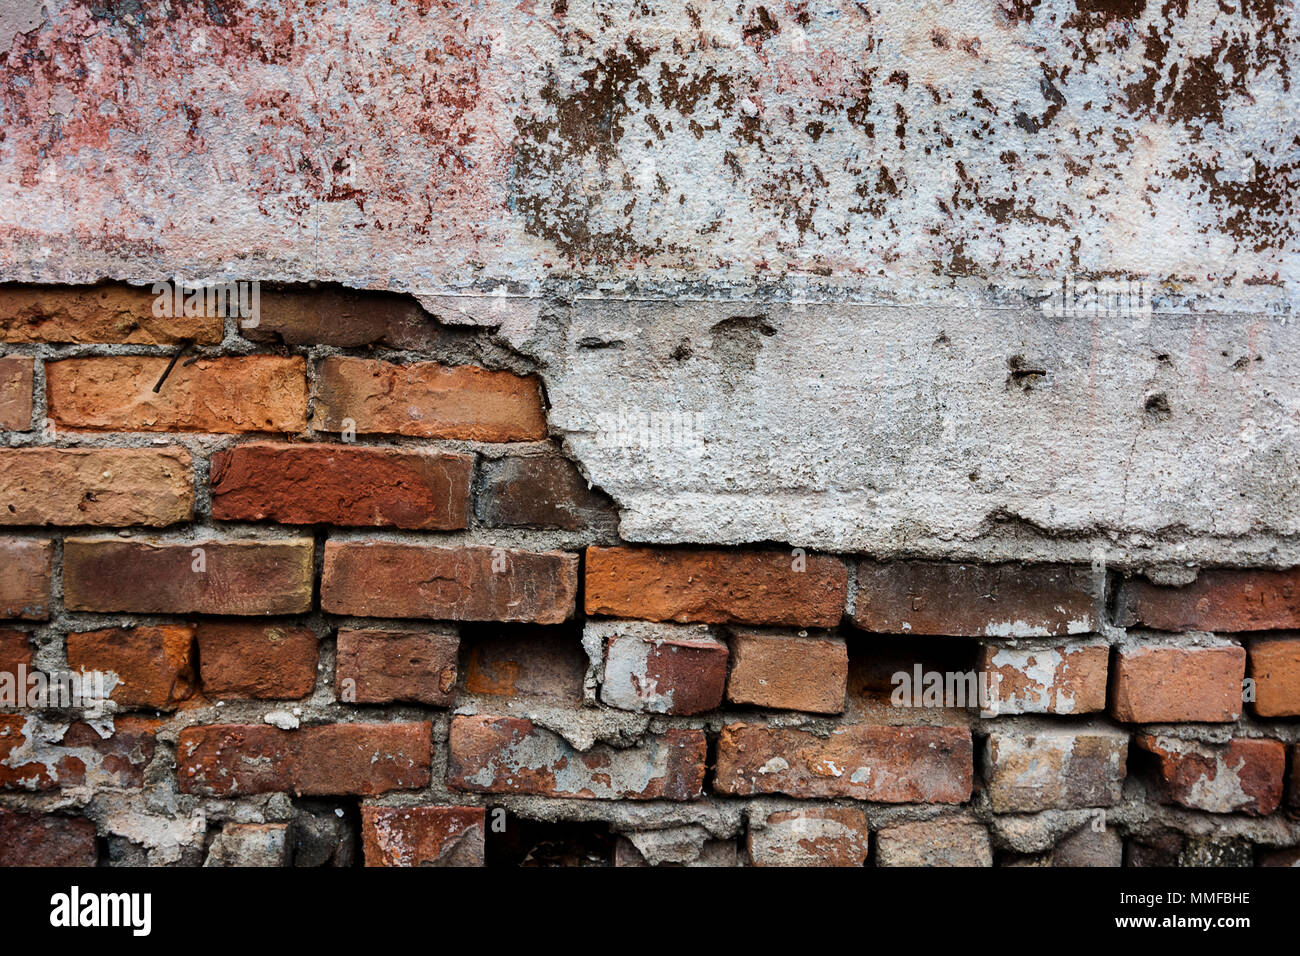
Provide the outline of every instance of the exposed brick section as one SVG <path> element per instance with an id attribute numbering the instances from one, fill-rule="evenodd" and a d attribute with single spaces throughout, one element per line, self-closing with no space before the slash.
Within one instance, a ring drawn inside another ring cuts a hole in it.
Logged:
<path id="1" fill-rule="evenodd" d="M 560 455 L 545 454 L 482 460 L 480 486 L 476 507 L 479 520 L 487 527 L 522 527 L 578 530 L 612 524 L 616 517 L 616 510 L 606 496 L 590 488 L 573 462 Z"/>
<path id="2" fill-rule="evenodd" d="M 204 867 L 281 867 L 290 865 L 290 826 L 284 823 L 254 824 L 227 823 L 213 841 L 204 862 Z"/>
<path id="3" fill-rule="evenodd" d="M 404 807 L 384 807 L 362 806 L 361 812 L 365 866 L 432 867 L 480 867 L 484 865 L 485 843 L 485 810 L 479 807 L 440 806 Z"/>
<path id="4" fill-rule="evenodd" d="M 27 357 L 11 356 L 0 358 L 0 430 L 17 431 L 29 431 L 32 425 L 33 399 L 33 360 Z"/>
<path id="5" fill-rule="evenodd" d="M 1123 853 L 1123 839 L 1115 829 L 1096 830 L 1090 823 L 1063 839 L 1051 852 L 1050 859 L 1052 867 L 1122 867 Z"/>
<path id="6" fill-rule="evenodd" d="M 318 639 L 310 629 L 288 623 L 238 622 L 205 622 L 200 623 L 197 628 L 201 682 L 207 697 L 219 697 L 293 700 L 308 696 L 315 686 L 318 660 Z"/>
<path id="7" fill-rule="evenodd" d="M 1127 770 L 1128 734 L 1107 729 L 1067 729 L 1063 727 L 1033 732 L 1009 729 L 990 732 L 984 750 L 983 771 L 991 807 L 998 813 L 1113 806 L 1119 801 Z"/>
<path id="8" fill-rule="evenodd" d="M 570 635 L 543 628 L 529 628 L 524 634 L 492 635 L 465 641 L 468 647 L 465 657 L 464 690 L 472 694 L 484 694 L 513 698 L 529 698 L 580 706 L 584 696 L 584 687 L 588 661 L 579 644 Z"/>
<path id="9" fill-rule="evenodd" d="M 1026 714 L 1080 714 L 1101 711 L 1106 707 L 1107 681 L 1110 647 L 1103 640 L 1085 643 L 1066 643 L 1037 647 L 988 644 L 982 650 L 981 666 L 988 677 L 989 693 L 996 705 L 990 710 L 1003 715 Z"/>
<path id="10" fill-rule="evenodd" d="M 942 867 L 991 867 L 993 863 L 992 851 L 987 829 L 977 822 L 963 819 L 937 819 L 908 823 L 883 828 L 877 835 L 876 864 L 883 867 L 913 866 Z"/>
<path id="11" fill-rule="evenodd" d="M 669 714 L 694 714 L 712 710 L 721 704 L 727 673 L 728 648 L 703 628 L 638 622 L 599 622 L 587 624 L 588 641 L 603 642 L 604 652 L 600 698 L 605 704 L 625 710 Z"/>
<path id="12" fill-rule="evenodd" d="M 373 795 L 389 791 L 425 787 L 430 782 L 432 746 L 430 723 L 376 723 L 372 724 L 335 724 L 284 731 L 265 725 L 213 725 L 188 728 L 180 734 L 177 747 L 178 774 L 181 792 L 213 796 L 241 796 L 282 791 L 302 795 Z"/>
<path id="13" fill-rule="evenodd" d="M 50 588 L 54 548 L 51 541 L 5 537 L 0 537 L 0 617 L 33 620 L 46 620 L 49 615 Z"/>
<path id="14" fill-rule="evenodd" d="M 1248 658 L 1250 678 L 1255 681 L 1254 713 L 1262 717 L 1300 716 L 1300 634 L 1288 634 L 1255 639 L 1250 642 Z"/>
<path id="15" fill-rule="evenodd" d="M 329 444 L 289 444 L 254 442 L 221 451 L 212 456 L 210 475 L 213 517 L 218 520 L 271 521 L 287 524 L 329 524 L 351 526 L 387 526 L 425 530 L 462 529 L 468 524 L 473 456 Z"/>
<path id="16" fill-rule="evenodd" d="M 1229 722 L 1239 718 L 1242 705 L 1242 683 L 1245 673 L 1246 651 L 1237 645 L 1222 644 L 1210 646 L 1183 646 L 1136 645 L 1119 648 L 1116 655 L 1111 711 L 1116 720 L 1134 723 L 1170 722 Z"/>
<path id="17" fill-rule="evenodd" d="M 196 680 L 193 657 L 194 629 L 187 626 L 163 626 L 156 627 L 112 628 L 90 632 L 67 634 L 66 642 L 68 663 L 75 670 L 114 673 L 118 679 L 109 696 L 121 707 L 143 707 L 173 711 L 179 703 L 192 695 Z"/>
<path id="18" fill-rule="evenodd" d="M 60 288 L 29 286 L 0 286 L 0 339 L 7 342 L 173 344 L 187 338 L 199 344 L 217 344 L 223 337 L 223 319 L 218 316 L 154 316 L 155 296 L 151 290 L 107 282 L 91 288 Z"/>
<path id="19" fill-rule="evenodd" d="M 578 751 L 558 735 L 538 727 L 526 719 L 491 716 L 457 716 L 451 721 L 448 784 L 455 789 L 482 792 L 528 794 L 589 799 L 689 800 L 701 797 L 706 763 L 706 738 L 701 730 L 669 729 L 661 735 L 649 735 L 633 748 L 615 748 L 599 743 L 587 751 Z"/>
<path id="20" fill-rule="evenodd" d="M 95 827 L 89 820 L 53 814 L 31 813 L 18 813 L 0 809 L 0 867 L 87 867 L 96 865 L 98 858 Z"/>
<path id="21" fill-rule="evenodd" d="M 973 778 L 973 755 L 970 731 L 964 727 L 901 727 L 853 725 L 835 727 L 826 739 L 806 731 L 751 724 L 733 724 L 723 727 L 718 742 L 715 787 L 719 793 L 735 795 L 782 793 L 801 798 L 848 798 L 890 803 L 962 803 L 970 797 Z"/>
<path id="22" fill-rule="evenodd" d="M 336 693 L 346 703 L 377 704 L 405 701 L 437 706 L 449 706 L 454 700 L 456 683 L 459 639 L 454 630 L 424 627 L 395 629 L 339 629 L 337 640 Z"/>
<path id="23" fill-rule="evenodd" d="M 630 547 L 589 547 L 586 556 L 585 600 L 587 613 L 644 620 L 786 626 L 835 626 L 843 617 L 847 588 L 847 569 L 840 559 L 817 555 L 794 557 L 788 552 L 665 549 Z"/>
<path id="24" fill-rule="evenodd" d="M 132 448 L 40 448 L 0 448 L 0 525 L 52 525 L 122 527 L 136 525 L 160 527 L 191 520 L 193 512 L 193 480 L 191 455 L 183 448 L 136 449 Z"/>
<path id="25" fill-rule="evenodd" d="M 295 614 L 311 609 L 313 582 L 313 543 L 310 538 L 272 541 L 205 541 L 166 543 L 101 538 L 67 538 L 64 547 L 64 604 L 71 610 L 110 612 L 252 615 Z M 205 570 L 196 570 L 201 559 Z"/>
<path id="26" fill-rule="evenodd" d="M 316 406 L 322 430 L 336 432 L 344 430 L 346 418 L 354 422 L 357 434 L 386 434 L 493 442 L 543 440 L 547 433 L 539 379 L 470 366 L 449 367 L 429 361 L 402 365 L 369 359 L 334 356 L 320 362 L 317 373 Z"/>
<path id="27" fill-rule="evenodd" d="M 1200 630 L 1218 632 L 1235 632 L 1300 628 L 1300 567 L 1283 570 L 1253 569 L 1204 569 L 1194 582 L 1184 587 L 1163 587 L 1140 577 L 1125 581 L 1122 587 L 1119 622 L 1126 626 L 1140 625 L 1163 631 Z"/>
<path id="28" fill-rule="evenodd" d="M 403 617 L 466 621 L 528 621 L 547 624 L 561 623 L 572 615 L 576 601 L 579 556 L 562 552 L 533 552 L 477 546 L 447 548 L 382 542 L 330 541 L 325 545 L 321 600 L 323 609 L 330 613 L 375 617 Z"/>
<path id="29" fill-rule="evenodd" d="M 62 428 L 95 431 L 158 431 L 220 433 L 270 432 L 297 433 L 306 428 L 306 366 L 303 357 L 254 356 L 200 359 L 192 365 L 178 362 L 158 392 L 152 391 L 171 360 L 165 357 L 118 356 L 70 359 L 45 363 L 49 416 Z"/>
<path id="30" fill-rule="evenodd" d="M 1161 735 L 1138 735 L 1135 741 L 1138 746 L 1155 757 L 1158 780 L 1167 799 L 1188 808 L 1216 813 L 1240 812 L 1258 816 L 1270 814 L 1279 807 L 1282 799 L 1286 757 L 1284 744 L 1276 740 L 1235 738 L 1226 745 L 1213 745 Z"/>
<path id="31" fill-rule="evenodd" d="M 1086 633 L 1097 629 L 1091 569 L 1056 565 L 982 565 L 917 561 L 882 562 L 860 562 L 857 574 L 857 597 L 853 615 L 858 626 L 871 632 L 988 637 L 1057 636 Z"/>
<path id="32" fill-rule="evenodd" d="M 33 649 L 27 633 L 20 631 L 4 629 L 0 629 L 0 673 L 17 675 L 19 666 L 30 672 L 32 669 Z"/>
<path id="33" fill-rule="evenodd" d="M 134 789 L 143 786 L 145 769 L 153 758 L 155 722 L 127 716 L 115 717 L 112 734 L 105 739 L 88 724 L 77 721 L 62 731 L 62 724 L 41 724 L 25 715 L 0 715 L 0 789 L 47 790 L 63 787 L 120 788 Z"/>
<path id="34" fill-rule="evenodd" d="M 289 345 L 325 344 L 345 348 L 378 345 L 402 349 L 427 350 L 435 347 L 440 339 L 439 329 L 430 316 L 411 297 L 394 294 L 344 289 L 276 290 L 261 288 L 258 324 L 250 328 L 241 326 L 240 333 L 246 339 L 259 342 L 282 342 Z"/>
<path id="35" fill-rule="evenodd" d="M 865 812 L 851 808 L 827 807 L 823 808 L 770 813 L 759 827 L 751 826 L 748 832 L 747 847 L 751 864 L 756 866 L 813 867 L 858 867 L 864 865 L 869 852 L 869 830 Z"/>
<path id="36" fill-rule="evenodd" d="M 840 713 L 844 708 L 848 669 L 848 656 L 844 638 L 829 636 L 802 636 L 788 634 L 741 631 L 731 638 L 732 664 L 727 686 L 727 698 L 731 703 L 826 714 Z"/>

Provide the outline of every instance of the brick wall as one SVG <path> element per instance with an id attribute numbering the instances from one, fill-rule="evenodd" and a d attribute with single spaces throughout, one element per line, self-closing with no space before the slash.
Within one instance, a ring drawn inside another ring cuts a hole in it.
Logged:
<path id="1" fill-rule="evenodd" d="M 155 317 L 147 291 L 107 287 L 0 287 L 0 617 L 0 673 L 106 673 L 113 704 L 107 717 L 11 696 L 0 710 L 0 863 L 131 865 L 1019 865 L 1294 864 L 1300 860 L 1300 568 L 1208 567 L 1145 578 L 1129 568 L 1010 561 L 986 564 L 820 553 L 779 545 L 652 547 L 619 539 L 617 509 L 549 436 L 544 370 L 503 346 L 490 332 L 440 325 L 404 296 L 264 289 L 259 326 L 242 331 L 233 319 Z M 951 696 L 993 682 L 995 699 Z M 915 679 L 914 700 L 903 701 L 899 673 Z"/>

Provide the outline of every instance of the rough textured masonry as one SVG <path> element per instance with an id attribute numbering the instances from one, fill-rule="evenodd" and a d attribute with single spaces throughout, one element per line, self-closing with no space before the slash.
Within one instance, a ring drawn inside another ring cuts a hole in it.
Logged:
<path id="1" fill-rule="evenodd" d="M 967 0 L 954 3 L 483 2 L 15 2 L 0 8 L 0 841 L 0 865 L 313 866 L 1108 866 L 1300 864 L 1300 330 L 1297 313 L 1300 35 L 1290 3 Z M 238 283 L 257 307 L 244 315 L 177 283 Z"/>

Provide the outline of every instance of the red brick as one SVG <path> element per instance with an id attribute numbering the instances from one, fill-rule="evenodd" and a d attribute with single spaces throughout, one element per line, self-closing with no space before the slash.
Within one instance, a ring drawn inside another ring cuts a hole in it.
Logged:
<path id="1" fill-rule="evenodd" d="M 315 687 L 318 661 L 318 638 L 309 628 L 282 623 L 203 621 L 197 627 L 201 681 L 206 695 L 216 697 L 295 700 L 309 696 Z"/>
<path id="2" fill-rule="evenodd" d="M 751 826 L 748 832 L 747 845 L 750 861 L 753 866 L 804 867 L 859 867 L 864 865 L 869 851 L 869 830 L 865 812 L 852 808 L 828 807 L 769 813 L 761 827 Z"/>
<path id="3" fill-rule="evenodd" d="M 315 401 L 322 431 L 340 432 L 350 418 L 357 434 L 393 434 L 419 437 L 497 442 L 543 440 L 548 434 L 538 378 L 471 366 L 446 366 L 431 362 L 399 364 L 361 358 L 334 356 L 319 362 Z"/>
<path id="4" fill-rule="evenodd" d="M 1111 711 L 1116 720 L 1133 723 L 1176 722 L 1232 722 L 1240 716 L 1246 653 L 1240 646 L 1224 644 L 1211 646 L 1131 646 L 1118 648 Z"/>
<path id="5" fill-rule="evenodd" d="M 0 537 L 0 618 L 17 618 L 29 620 L 46 620 L 49 616 L 50 589 L 53 558 L 53 542 L 46 540 Z"/>
<path id="6" fill-rule="evenodd" d="M 665 621 L 786 626 L 838 626 L 844 613 L 847 589 L 847 567 L 838 559 L 814 554 L 795 558 L 788 552 L 665 549 L 636 547 L 588 548 L 586 558 L 586 609 L 588 614 Z"/>
<path id="7" fill-rule="evenodd" d="M 8 674 L 17 675 L 19 666 L 30 672 L 32 668 L 32 645 L 26 632 L 4 629 L 0 629 L 0 674 Z"/>
<path id="8" fill-rule="evenodd" d="M 212 456 L 210 475 L 213 519 L 236 521 L 272 521 L 284 524 L 329 524 L 349 526 L 383 526 L 427 530 L 463 529 L 468 526 L 470 485 L 474 462 L 473 455 L 327 444 L 287 444 L 255 441 L 218 452 Z"/>
<path id="9" fill-rule="evenodd" d="M 116 356 L 66 359 L 45 364 L 49 415 L 60 428 L 91 431 L 155 431 L 217 433 L 271 432 L 298 433 L 306 428 L 306 366 L 303 357 L 253 356 L 200 359 L 190 366 L 178 361 L 159 391 L 152 391 L 171 360 L 166 357 Z"/>
<path id="10" fill-rule="evenodd" d="M 403 701 L 443 707 L 451 705 L 455 697 L 459 640 L 454 629 L 413 628 L 339 629 L 337 639 L 336 691 L 340 700 L 350 703 L 381 704 Z"/>
<path id="11" fill-rule="evenodd" d="M 313 591 L 313 543 L 310 538 L 285 540 L 208 540 L 179 543 L 168 543 L 110 538 L 67 538 L 64 549 L 65 605 L 71 610 L 107 612 L 255 615 L 292 614 L 310 611 Z M 194 570 L 200 548 L 207 568 L 204 572 Z"/>
<path id="12" fill-rule="evenodd" d="M 1061 728 L 995 730 L 989 734 L 984 750 L 983 769 L 990 805 L 996 813 L 1113 806 L 1120 800 L 1127 771 L 1128 734 L 1107 728 Z"/>
<path id="13" fill-rule="evenodd" d="M 25 715 L 0 715 L 0 789 L 48 790 L 61 787 L 120 788 L 138 788 L 143 786 L 145 769 L 153 758 L 156 722 L 127 717 L 115 717 L 111 735 L 104 739 L 90 724 L 75 722 L 60 734 L 62 724 L 45 724 Z"/>
<path id="14" fill-rule="evenodd" d="M 1119 623 L 1124 626 L 1140 625 L 1163 631 L 1200 630 L 1218 632 L 1235 632 L 1300 628 L 1300 567 L 1283 570 L 1253 569 L 1204 569 L 1194 582 L 1183 587 L 1163 587 L 1142 578 L 1127 580 L 1122 584 Z"/>
<path id="15" fill-rule="evenodd" d="M 140 525 L 160 527 L 191 520 L 193 512 L 193 480 L 191 455 L 181 447 L 146 449 L 122 448 L 32 448 L 0 449 L 0 525 L 60 525 L 117 527 Z"/>
<path id="16" fill-rule="evenodd" d="M 579 643 L 569 633 L 556 633 L 553 628 L 527 628 L 521 633 L 463 636 L 462 643 L 466 648 L 464 686 L 467 693 L 545 700 L 578 706 L 582 705 L 588 660 Z"/>
<path id="17" fill-rule="evenodd" d="M 112 628 L 91 632 L 69 633 L 66 639 L 68 664 L 75 670 L 114 673 L 119 680 L 110 693 L 110 698 L 122 707 L 146 707 L 161 710 L 174 710 L 179 703 L 192 695 L 196 680 L 193 657 L 194 628 L 186 626 Z"/>
<path id="18" fill-rule="evenodd" d="M 606 496 L 590 487 L 573 462 L 560 455 L 543 454 L 483 459 L 480 468 L 480 485 L 476 507 L 479 520 L 487 527 L 522 527 L 582 530 L 603 525 L 613 525 L 618 513 Z"/>
<path id="19" fill-rule="evenodd" d="M 913 867 L 991 867 L 993 862 L 991 845 L 986 827 L 972 820 L 940 818 L 932 820 L 899 824 L 883 828 L 877 835 L 877 866 L 888 867 L 906 866 Z"/>
<path id="20" fill-rule="evenodd" d="M 742 631 L 734 634 L 731 641 L 732 665 L 727 684 L 727 698 L 732 703 L 827 714 L 840 713 L 844 708 L 848 669 L 847 647 L 843 639 L 835 636 L 803 636 L 788 634 Z"/>
<path id="21" fill-rule="evenodd" d="M 180 734 L 177 749 L 178 773 L 181 792 L 219 797 L 241 796 L 287 791 L 300 795 L 373 795 L 393 790 L 424 788 L 431 780 L 432 725 L 427 723 L 333 724 L 285 731 L 266 725 L 214 725 L 188 728 Z"/>
<path id="22" fill-rule="evenodd" d="M 251 327 L 241 325 L 240 333 L 244 338 L 260 342 L 276 342 L 292 345 L 323 344 L 346 348 L 377 345 L 400 349 L 428 351 L 436 347 L 441 337 L 437 324 L 411 297 L 397 294 L 342 289 L 280 290 L 261 288 L 258 325 Z"/>
<path id="23" fill-rule="evenodd" d="M 884 633 L 992 637 L 1057 636 L 1092 632 L 1097 629 L 1091 569 L 1057 565 L 985 565 L 916 561 L 886 563 L 859 562 L 854 622 L 865 630 Z"/>
<path id="24" fill-rule="evenodd" d="M 1282 799 L 1286 756 L 1284 744 L 1274 740 L 1235 738 L 1225 745 L 1214 745 L 1160 735 L 1137 735 L 1137 746 L 1154 756 L 1162 793 L 1166 799 L 1188 808 L 1217 813 L 1241 812 L 1252 815 L 1267 815 L 1277 809 Z"/>
<path id="25" fill-rule="evenodd" d="M 188 338 L 200 344 L 218 344 L 223 338 L 223 319 L 218 316 L 154 316 L 154 304 L 157 297 L 150 289 L 136 288 L 117 283 L 107 283 L 87 288 L 54 288 L 34 286 L 0 286 L 0 340 L 11 342 L 173 344 Z"/>
<path id="26" fill-rule="evenodd" d="M 1249 643 L 1249 677 L 1255 681 L 1254 713 L 1262 717 L 1300 716 L 1300 634 L 1287 634 L 1254 639 Z"/>
<path id="27" fill-rule="evenodd" d="M 0 867 L 94 867 L 98 859 L 95 827 L 89 820 L 53 814 L 12 812 L 0 808 Z"/>
<path id="28" fill-rule="evenodd" d="M 1050 646 L 1025 646 L 1013 647 L 1003 644 L 990 644 L 983 647 L 981 664 L 994 705 L 990 710 L 999 715 L 1033 714 L 1080 714 L 1101 711 L 1106 707 L 1107 681 L 1110 647 L 1104 640 L 1086 643 L 1063 643 Z"/>
<path id="29" fill-rule="evenodd" d="M 586 627 L 587 640 L 595 642 L 604 648 L 600 697 L 609 706 L 631 711 L 685 715 L 709 711 L 721 705 L 727 672 L 728 648 L 702 628 L 639 622 L 589 622 Z"/>
<path id="30" fill-rule="evenodd" d="M 363 806 L 361 810 L 362 830 L 365 863 L 366 867 L 482 867 L 485 862 L 485 810 L 479 807 L 443 806 L 399 807 L 381 807 Z"/>
<path id="31" fill-rule="evenodd" d="M 28 357 L 10 356 L 0 358 L 0 430 L 17 431 L 29 431 L 32 426 L 33 396 L 33 378 L 34 360 Z"/>
<path id="32" fill-rule="evenodd" d="M 322 609 L 329 613 L 370 617 L 429 618 L 445 620 L 524 621 L 554 624 L 569 619 L 576 603 L 578 556 L 556 551 L 542 553 L 477 546 L 440 547 L 373 541 L 330 541 L 325 544 L 321 599 Z"/>
<path id="33" fill-rule="evenodd" d="M 720 793 L 734 795 L 781 793 L 800 798 L 847 798 L 889 803 L 961 803 L 970 798 L 973 779 L 973 752 L 970 731 L 964 727 L 897 727 L 847 724 L 834 728 L 826 739 L 802 730 L 738 723 L 723 727 L 718 744 L 715 789 Z"/>
<path id="34" fill-rule="evenodd" d="M 480 792 L 528 794 L 589 799 L 690 800 L 701 797 L 706 761 L 706 741 L 702 730 L 670 729 L 660 735 L 650 735 L 635 746 L 621 749 L 599 743 L 586 751 L 578 751 L 558 735 L 535 726 L 527 719 L 491 716 L 455 716 L 451 722 L 448 785 L 456 789 Z"/>
<path id="35" fill-rule="evenodd" d="M 1294 810 L 1300 810 L 1300 744 L 1291 745 L 1289 779 L 1287 793 L 1288 806 Z"/>

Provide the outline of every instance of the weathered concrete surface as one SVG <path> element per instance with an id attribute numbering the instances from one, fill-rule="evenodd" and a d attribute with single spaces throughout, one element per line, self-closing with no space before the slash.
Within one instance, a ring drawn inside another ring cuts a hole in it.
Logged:
<path id="1" fill-rule="evenodd" d="M 833 0 L 775 4 L 656 0 L 633 7 L 608 0 L 521 4 L 440 0 L 398 5 L 231 0 L 170 4 L 16 0 L 1 21 L 0 58 L 0 277 L 55 281 L 112 276 L 150 282 L 171 274 L 322 280 L 427 292 L 508 283 L 517 290 L 552 277 L 747 285 L 804 275 L 904 299 L 955 283 L 972 289 L 1076 272 L 1172 280 L 1171 295 L 1190 291 L 1262 304 L 1284 302 L 1296 272 L 1296 187 L 1300 174 L 1291 74 L 1300 42 L 1290 3 L 1255 0 L 1238 7 L 1207 0 L 960 0 L 951 4 Z"/>
<path id="2" fill-rule="evenodd" d="M 1295 561 L 1300 497 L 1300 326 L 1273 318 L 1232 315 L 1050 318 L 1032 310 L 755 303 L 649 303 L 579 300 L 546 372 L 551 426 L 586 473 L 621 505 L 621 534 L 632 541 L 732 543 L 769 540 L 834 551 L 1089 559 L 1098 547 L 1109 564 L 1155 559 Z"/>

